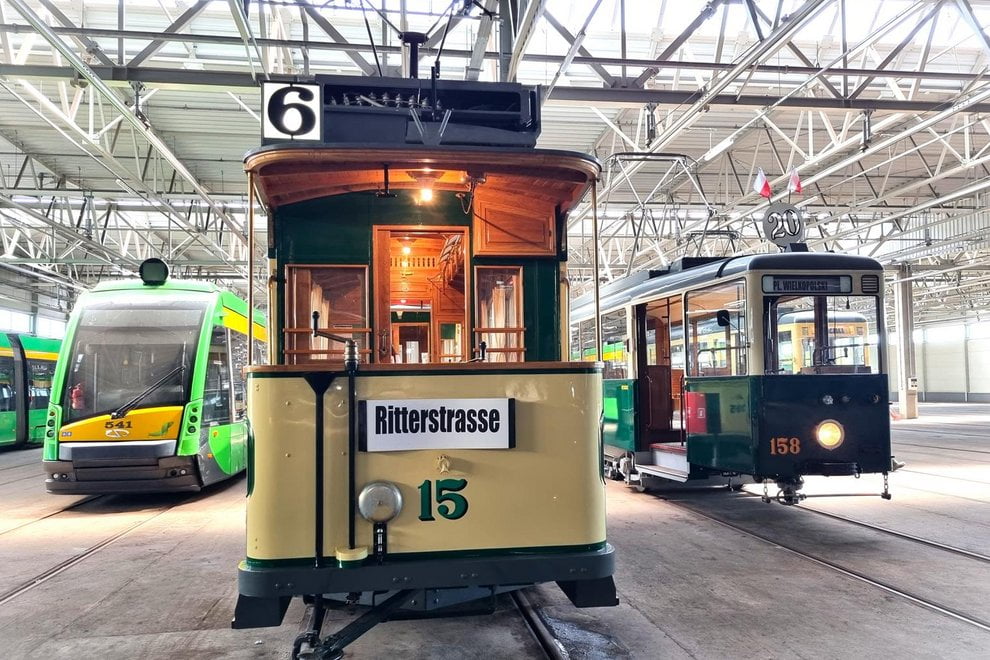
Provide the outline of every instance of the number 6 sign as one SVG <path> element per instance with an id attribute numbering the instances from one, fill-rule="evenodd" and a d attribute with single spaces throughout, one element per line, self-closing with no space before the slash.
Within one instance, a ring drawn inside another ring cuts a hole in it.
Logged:
<path id="1" fill-rule="evenodd" d="M 321 85 L 313 84 L 264 82 L 262 86 L 263 113 L 262 122 L 262 140 L 313 140 L 318 141 L 322 139 L 322 104 Z"/>
<path id="2" fill-rule="evenodd" d="M 799 209 L 790 204 L 779 202 L 770 205 L 767 209 L 762 222 L 763 235 L 768 240 L 781 247 L 785 247 L 793 243 L 799 243 L 803 241 L 805 236 L 805 227 L 803 215 Z"/>

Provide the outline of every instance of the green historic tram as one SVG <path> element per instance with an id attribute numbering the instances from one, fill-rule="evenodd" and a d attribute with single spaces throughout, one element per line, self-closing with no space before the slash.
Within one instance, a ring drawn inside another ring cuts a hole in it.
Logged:
<path id="1" fill-rule="evenodd" d="M 18 334 L 0 334 L 0 448 L 18 448 L 37 445 L 43 442 L 45 434 L 45 423 L 53 376 L 61 340 Z"/>
<path id="2" fill-rule="evenodd" d="M 534 149 L 539 123 L 537 90 L 519 85 L 416 80 L 318 77 L 315 85 L 268 85 L 266 116 L 278 119 L 288 103 L 298 131 L 320 118 L 326 123 L 315 142 L 277 140 L 246 156 L 246 170 L 267 211 L 272 365 L 248 367 L 248 410 L 252 430 L 247 511 L 247 556 L 240 566 L 235 628 L 279 625 L 292 596 L 306 596 L 314 605 L 312 630 L 297 641 L 329 657 L 395 608 L 430 611 L 535 583 L 556 582 L 577 606 L 615 605 L 612 549 L 605 540 L 605 491 L 600 446 L 601 364 L 567 361 L 565 250 L 565 217 L 598 177 L 600 164 L 584 154 Z M 323 602 L 327 593 L 374 606 L 357 622 L 320 644 Z M 298 110 L 308 98 L 314 101 L 313 111 Z"/>
<path id="3" fill-rule="evenodd" d="M 887 474 L 895 465 L 891 457 L 881 265 L 871 258 L 799 251 L 723 258 L 685 258 L 667 270 L 642 272 L 606 285 L 601 296 L 602 342 L 613 347 L 604 382 L 604 439 L 608 474 L 642 488 L 656 484 L 748 475 L 764 483 L 764 499 L 768 501 L 767 482 L 777 482 L 779 502 L 792 504 L 800 500 L 805 475 Z M 595 307 L 591 294 L 574 301 L 571 311 L 572 355 L 582 355 L 594 348 Z"/>
<path id="4" fill-rule="evenodd" d="M 246 396 L 243 369 L 249 361 L 247 304 L 236 296 L 207 282 L 169 281 L 166 264 L 152 258 L 141 265 L 141 280 L 103 283 L 81 296 L 72 313 L 53 380 L 43 458 L 49 493 L 113 493 L 167 491 L 194 491 L 242 472 L 247 462 Z M 262 356 L 266 330 L 261 314 L 254 313 L 255 352 Z"/>

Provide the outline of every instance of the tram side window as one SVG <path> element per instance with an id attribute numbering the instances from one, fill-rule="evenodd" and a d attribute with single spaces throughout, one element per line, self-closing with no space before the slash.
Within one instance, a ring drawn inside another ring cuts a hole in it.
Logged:
<path id="1" fill-rule="evenodd" d="M 246 384 L 244 372 L 248 357 L 247 344 L 247 336 L 235 331 L 230 330 L 230 357 L 232 365 L 233 421 L 243 421 L 246 414 Z"/>
<path id="2" fill-rule="evenodd" d="M 343 361 L 345 344 L 322 337 L 312 337 L 312 313 L 319 312 L 319 328 L 336 335 L 354 339 L 358 347 L 360 360 L 367 361 L 369 352 L 368 338 L 371 332 L 368 313 L 367 270 L 365 266 L 291 266 L 287 266 L 286 316 L 284 330 L 284 352 L 286 364 L 303 364 L 324 361 Z"/>
<path id="3" fill-rule="evenodd" d="M 28 365 L 30 381 L 29 386 L 29 409 L 43 409 L 48 407 L 51 393 L 51 385 L 55 367 L 55 360 L 28 359 Z"/>
<path id="4" fill-rule="evenodd" d="M 602 316 L 603 359 L 605 363 L 604 378 L 611 379 L 628 379 L 628 367 L 626 351 L 628 335 L 627 330 L 627 317 L 626 308 L 618 310 Z"/>
<path id="5" fill-rule="evenodd" d="M 476 270 L 476 303 L 475 308 L 477 317 L 475 331 L 479 347 L 482 341 L 486 343 L 488 353 L 487 362 L 523 362 L 525 353 L 524 341 L 522 285 L 522 267 L 500 267 L 478 266 Z"/>
<path id="6" fill-rule="evenodd" d="M 13 388 L 14 378 L 14 362 L 12 357 L 4 356 L 0 356 L 0 412 L 7 412 L 15 410 L 16 404 L 16 399 L 15 392 Z"/>
<path id="7" fill-rule="evenodd" d="M 747 351 L 748 345 L 746 315 L 746 299 L 745 282 L 740 280 L 710 288 L 689 292 L 687 298 L 688 348 L 688 376 L 724 376 L 745 375 L 747 371 Z M 728 325 L 718 325 L 718 311 L 728 312 Z"/>
<path id="8" fill-rule="evenodd" d="M 203 422 L 207 424 L 226 424 L 231 422 L 231 378 L 228 352 L 227 329 L 222 327 L 215 327 L 211 337 L 206 374 L 206 381 L 204 389 L 204 401 Z"/>

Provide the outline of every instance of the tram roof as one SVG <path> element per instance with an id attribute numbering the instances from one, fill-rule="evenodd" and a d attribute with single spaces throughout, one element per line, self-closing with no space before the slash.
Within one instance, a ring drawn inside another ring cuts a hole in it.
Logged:
<path id="1" fill-rule="evenodd" d="M 831 253 L 787 252 L 783 253 L 746 255 L 708 260 L 692 267 L 689 261 L 674 263 L 669 270 L 651 271 L 642 271 L 609 283 L 601 288 L 601 309 L 605 311 L 621 307 L 633 302 L 655 297 L 662 294 L 716 282 L 749 271 L 763 270 L 782 271 L 810 271 L 832 270 L 841 272 L 870 270 L 883 271 L 883 265 L 872 258 Z M 594 316 L 593 293 L 588 293 L 577 298 L 571 305 L 571 319 L 582 319 Z"/>
<path id="2" fill-rule="evenodd" d="M 385 189 L 385 168 L 387 164 L 390 190 L 421 188 L 426 179 L 435 190 L 467 192 L 469 178 L 485 178 L 480 185 L 487 194 L 497 195 L 510 203 L 525 204 L 527 200 L 552 202 L 567 211 L 579 201 L 600 172 L 602 166 L 594 157 L 578 152 L 524 148 L 402 145 L 302 145 L 289 143 L 266 146 L 248 153 L 245 159 L 245 171 L 253 174 L 262 201 L 271 209 L 298 202 L 353 192 L 376 191 Z"/>

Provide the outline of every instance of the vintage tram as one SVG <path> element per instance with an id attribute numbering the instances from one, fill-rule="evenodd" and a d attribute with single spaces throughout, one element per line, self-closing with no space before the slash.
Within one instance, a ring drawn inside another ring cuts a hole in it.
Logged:
<path id="1" fill-rule="evenodd" d="M 768 501 L 767 482 L 777 482 L 777 500 L 788 505 L 800 500 L 805 475 L 887 474 L 892 468 L 885 333 L 883 323 L 883 267 L 872 258 L 796 251 L 725 258 L 684 258 L 666 270 L 637 273 L 604 286 L 601 297 L 602 342 L 612 348 L 604 384 L 605 458 L 609 474 L 642 488 L 667 483 L 748 475 L 764 483 L 764 499 Z M 595 311 L 591 295 L 575 300 L 571 312 L 572 355 L 581 355 L 594 346 Z M 885 477 L 883 496 L 889 498 Z"/>
<path id="2" fill-rule="evenodd" d="M 16 449 L 38 445 L 44 441 L 46 414 L 50 396 L 52 379 L 61 342 L 57 339 L 38 337 L 32 335 L 9 333 L 0 333 L 0 448 Z"/>
<path id="3" fill-rule="evenodd" d="M 267 211 L 272 364 L 248 368 L 250 439 L 247 515 L 247 557 L 241 564 L 234 628 L 280 625 L 291 597 L 306 596 L 314 603 L 312 631 L 300 640 L 328 657 L 397 606 L 426 612 L 526 585 L 555 581 L 577 606 L 615 605 L 612 549 L 605 540 L 605 491 L 600 446 L 601 364 L 566 361 L 565 217 L 598 177 L 599 163 L 583 154 L 535 149 L 540 114 L 536 90 L 516 84 L 318 77 L 315 85 L 287 85 L 263 92 L 270 103 L 291 105 L 297 128 L 316 118 L 326 122 L 315 142 L 275 140 L 246 157 L 246 170 Z M 360 620 L 320 644 L 321 604 L 329 593 L 374 605 Z M 298 109 L 308 98 L 316 104 L 311 115 Z M 279 124 L 279 109 L 265 109 Z"/>
<path id="4" fill-rule="evenodd" d="M 71 314 L 53 382 L 47 416 L 43 457 L 48 492 L 62 494 L 196 491 L 244 471 L 247 460 L 246 396 L 243 369 L 248 361 L 248 320 L 246 303 L 233 294 L 207 282 L 168 280 L 168 267 L 159 259 L 149 259 L 140 266 L 141 279 L 102 283 L 80 297 Z M 263 358 L 266 332 L 262 314 L 254 313 L 255 351 Z"/>

